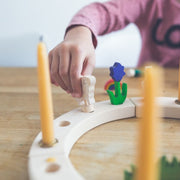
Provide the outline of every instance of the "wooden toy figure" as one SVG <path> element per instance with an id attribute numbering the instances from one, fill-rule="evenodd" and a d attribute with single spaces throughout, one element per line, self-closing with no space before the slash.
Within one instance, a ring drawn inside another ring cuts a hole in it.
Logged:
<path id="1" fill-rule="evenodd" d="M 83 93 L 82 98 L 79 99 L 80 102 L 79 103 L 81 107 L 81 110 L 84 112 L 93 112 L 94 110 L 95 99 L 94 98 L 94 92 L 96 80 L 97 79 L 93 76 L 84 76 L 81 78 L 82 84 L 82 89 Z"/>

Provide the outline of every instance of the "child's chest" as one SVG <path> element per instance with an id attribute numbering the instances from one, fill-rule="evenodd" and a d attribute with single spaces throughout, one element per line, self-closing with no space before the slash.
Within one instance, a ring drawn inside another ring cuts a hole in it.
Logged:
<path id="1" fill-rule="evenodd" d="M 163 5 L 160 13 L 158 14 L 157 15 L 155 19 L 154 17 L 154 20 L 152 28 L 152 35 L 155 42 L 160 45 L 164 45 L 170 48 L 176 49 L 178 48 L 179 50 L 180 46 L 180 3 L 174 0 L 174 2 L 168 1 L 164 4 Z M 162 15 L 159 15 L 160 14 Z"/>

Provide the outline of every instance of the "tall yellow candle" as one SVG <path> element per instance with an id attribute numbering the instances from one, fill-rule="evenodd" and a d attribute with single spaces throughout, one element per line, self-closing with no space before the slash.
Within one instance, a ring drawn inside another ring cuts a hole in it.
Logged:
<path id="1" fill-rule="evenodd" d="M 42 142 L 44 146 L 52 146 L 54 143 L 55 142 L 53 125 L 53 113 L 52 98 L 50 81 L 49 66 L 48 58 L 45 44 L 42 42 L 41 41 L 38 45 L 37 51 L 38 61 L 38 72 L 39 88 L 39 92 L 40 112 L 41 122 L 42 138 Z"/>
<path id="2" fill-rule="evenodd" d="M 137 179 L 140 180 L 155 180 L 158 178 L 157 175 L 157 165 L 156 167 L 157 161 L 157 151 L 156 153 L 157 147 L 157 140 L 158 138 L 157 134 L 158 120 L 157 116 L 158 110 L 156 104 L 155 98 L 157 95 L 157 91 L 158 85 L 157 80 L 159 75 L 156 69 L 155 69 L 150 66 L 145 69 L 145 73 L 144 92 L 144 98 L 143 103 L 144 101 L 142 117 L 140 120 L 140 138 L 139 147 L 138 166 Z"/>

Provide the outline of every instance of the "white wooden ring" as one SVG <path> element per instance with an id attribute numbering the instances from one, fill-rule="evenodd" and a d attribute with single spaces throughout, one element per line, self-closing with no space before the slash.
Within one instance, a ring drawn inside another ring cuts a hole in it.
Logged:
<path id="1" fill-rule="evenodd" d="M 67 180 L 84 179 L 75 169 L 71 163 L 69 159 L 69 154 L 72 147 L 75 142 L 85 133 L 91 129 L 108 122 L 116 120 L 129 118 L 136 117 L 140 117 L 141 98 L 132 98 L 127 100 L 121 105 L 111 105 L 109 101 L 99 102 L 95 104 L 95 111 L 92 113 L 85 113 L 80 111 L 80 108 L 71 111 L 61 116 L 54 120 L 54 124 L 55 136 L 58 141 L 59 142 L 50 148 L 43 148 L 39 146 L 39 142 L 41 141 L 42 135 L 40 132 L 33 143 L 29 153 L 29 157 L 28 166 L 29 176 L 31 180 L 50 180 L 48 179 L 54 180 L 58 179 Z M 169 118 L 175 118 L 180 119 L 180 105 L 175 103 L 176 98 L 163 97 L 159 97 L 157 100 L 163 112 L 160 117 Z"/>

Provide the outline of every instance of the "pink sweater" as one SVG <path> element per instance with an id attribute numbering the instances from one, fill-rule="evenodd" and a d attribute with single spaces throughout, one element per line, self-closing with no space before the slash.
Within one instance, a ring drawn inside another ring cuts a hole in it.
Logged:
<path id="1" fill-rule="evenodd" d="M 135 23 L 139 28 L 142 39 L 142 47 L 139 59 L 138 66 L 143 65 L 146 61 L 152 60 L 157 62 L 163 66 L 174 67 L 178 67 L 179 62 L 180 58 L 180 3 L 176 0 L 111 0 L 104 3 L 94 3 L 87 6 L 80 10 L 73 18 L 70 23 L 69 27 L 76 25 L 83 25 L 87 27 L 91 30 L 93 34 L 93 40 L 95 48 L 97 44 L 97 35 L 103 35 L 115 31 L 119 30 L 123 28 L 130 23 Z"/>

